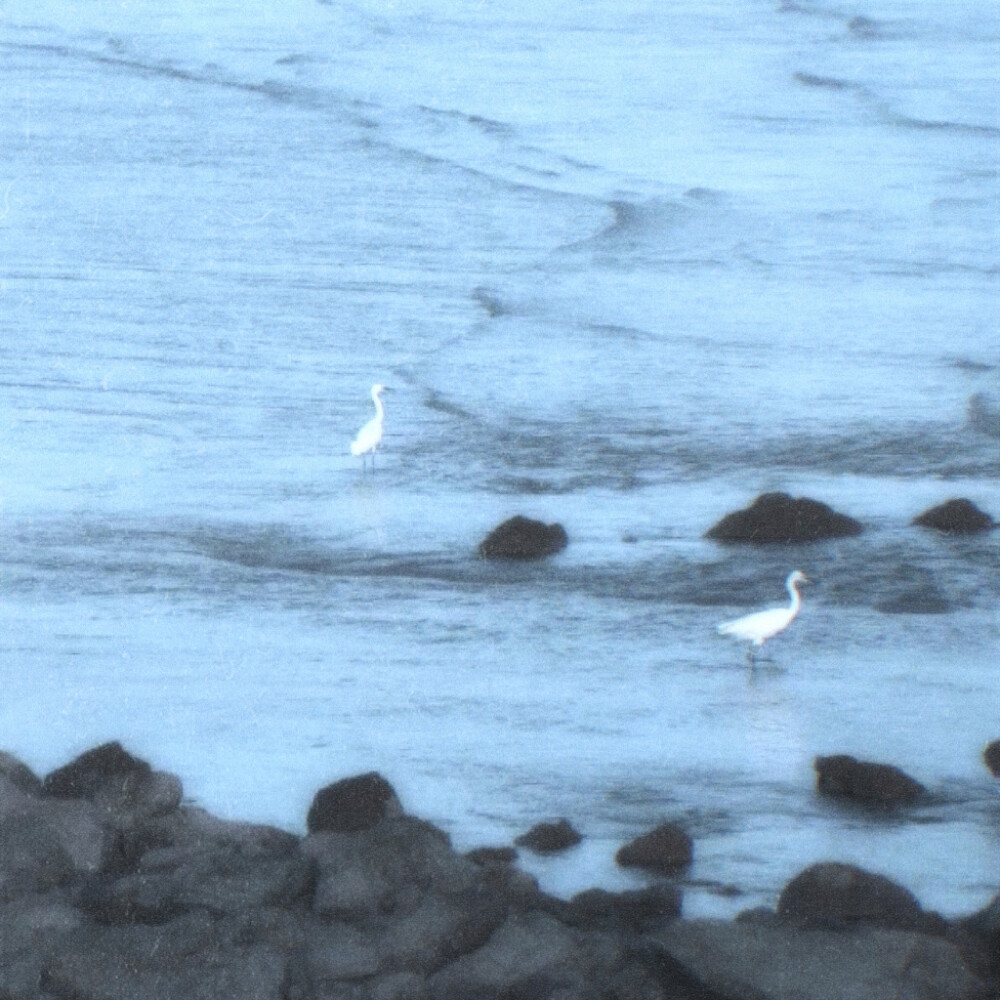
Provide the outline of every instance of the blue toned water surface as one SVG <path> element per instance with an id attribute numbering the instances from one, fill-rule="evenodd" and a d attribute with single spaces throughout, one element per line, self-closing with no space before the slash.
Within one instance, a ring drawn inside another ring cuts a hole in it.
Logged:
<path id="1" fill-rule="evenodd" d="M 929 5 L 902 0 L 513 3 L 219 0 L 207 5 L 4 0 L 0 27 L 0 745 L 42 772 L 109 738 L 182 777 L 189 797 L 216 812 L 301 830 L 312 792 L 337 776 L 379 768 L 409 808 L 446 828 L 459 848 L 506 842 L 540 819 L 567 816 L 586 839 L 562 859 L 523 861 L 553 893 L 641 884 L 612 861 L 617 846 L 665 818 L 685 822 L 696 842 L 684 912 L 724 915 L 765 903 L 805 864 L 830 857 L 883 871 L 948 915 L 980 908 L 1000 887 L 1000 800 L 979 753 L 1000 731 L 1000 533 L 955 541 L 909 527 L 913 515 L 952 496 L 967 496 L 1000 520 L 1000 104 L 997 83 L 1000 13 L 992 0 Z M 773 489 L 815 497 L 864 522 L 861 537 L 799 548 L 721 548 L 702 536 L 722 515 Z M 816 799 L 812 758 L 838 752 L 900 765 L 934 793 L 909 816 L 879 821 Z M 784 598 L 783 579 L 795 567 L 812 577 L 803 613 L 755 675 L 714 624 Z M 571 545 L 549 562 L 505 567 L 476 559 L 477 541 L 515 512 L 564 523 Z M 387 382 L 385 441 L 373 476 L 348 452 L 351 435 L 372 415 L 369 387 Z"/>

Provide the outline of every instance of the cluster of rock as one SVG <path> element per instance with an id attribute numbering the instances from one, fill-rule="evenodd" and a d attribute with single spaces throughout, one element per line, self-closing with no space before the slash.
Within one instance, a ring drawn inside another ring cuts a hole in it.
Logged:
<path id="1" fill-rule="evenodd" d="M 705 534 L 707 538 L 723 542 L 768 543 L 799 543 L 855 536 L 862 533 L 863 525 L 853 518 L 835 511 L 824 503 L 808 498 L 794 498 L 785 493 L 773 492 L 760 495 L 749 507 L 726 515 Z M 911 525 L 929 528 L 949 535 L 972 534 L 992 530 L 997 523 L 968 499 L 957 498 L 928 509 L 911 521 Z"/>
<path id="2" fill-rule="evenodd" d="M 950 922 L 924 910 L 910 893 L 881 876 L 834 862 L 811 866 L 786 885 L 775 910 L 753 910 L 733 921 L 680 920 L 681 890 L 670 881 L 619 894 L 592 888 L 567 901 L 548 896 L 514 864 L 510 847 L 458 854 L 443 831 L 404 812 L 391 785 L 376 773 L 343 780 L 319 791 L 310 809 L 304 838 L 267 826 L 223 821 L 183 802 L 180 780 L 155 770 L 113 742 L 90 751 L 41 780 L 16 759 L 0 753 L 0 997 L 4 1000 L 474 1000 L 829 1000 L 848 997 L 966 1000 L 996 996 L 1000 982 L 1000 899 L 966 921 Z M 690 841 L 660 827 L 629 846 L 641 865 L 670 873 L 690 862 Z M 541 848 L 574 840 L 567 823 L 536 831 Z"/>
<path id="3" fill-rule="evenodd" d="M 749 507 L 728 514 L 706 532 L 706 538 L 726 543 L 770 544 L 775 543 L 801 543 L 856 536 L 862 533 L 863 525 L 854 518 L 836 511 L 824 503 L 810 498 L 794 498 L 787 493 L 771 492 L 759 495 Z M 536 559 L 555 554 L 566 547 L 569 538 L 561 524 L 548 524 L 518 515 L 497 526 L 478 546 L 480 557 L 491 559 Z M 968 499 L 957 498 L 928 509 L 912 520 L 911 525 L 932 529 L 946 535 L 965 535 L 991 531 L 998 523 Z"/>

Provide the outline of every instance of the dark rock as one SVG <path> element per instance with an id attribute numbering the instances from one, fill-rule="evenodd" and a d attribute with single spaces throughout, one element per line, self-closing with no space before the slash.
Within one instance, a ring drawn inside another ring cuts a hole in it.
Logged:
<path id="1" fill-rule="evenodd" d="M 616 893 L 597 888 L 588 889 L 572 897 L 558 915 L 564 923 L 583 928 L 615 929 L 619 928 L 634 932 L 640 932 L 663 921 L 679 918 L 681 912 L 683 893 L 678 887 L 671 885 L 656 885 L 637 890 L 628 890 Z"/>
<path id="2" fill-rule="evenodd" d="M 994 777 L 1000 777 L 1000 740 L 993 740 L 985 748 L 983 752 L 983 760 L 989 770 Z"/>
<path id="3" fill-rule="evenodd" d="M 8 779 L 0 776 L 0 898 L 7 899 L 68 884 L 77 878 L 100 871 L 114 854 L 115 838 L 113 832 L 99 822 L 95 808 L 90 802 L 48 800 L 29 795 L 13 785 Z"/>
<path id="4" fill-rule="evenodd" d="M 374 977 L 384 972 L 385 960 L 380 943 L 367 930 L 340 922 L 329 923 L 316 921 L 307 926 L 304 953 L 308 981 L 319 996 L 324 996 L 336 989 L 338 983 L 353 982 Z"/>
<path id="5" fill-rule="evenodd" d="M 810 542 L 824 539 L 854 536 L 862 533 L 862 525 L 852 518 L 834 511 L 826 504 L 807 498 L 793 498 L 786 493 L 775 492 L 759 495 L 749 508 L 728 514 L 706 533 L 707 538 L 724 542 L 774 543 Z"/>
<path id="6" fill-rule="evenodd" d="M 152 818 L 146 821 L 135 835 L 143 839 L 143 848 L 166 847 L 196 847 L 212 844 L 234 847 L 246 853 L 292 853 L 300 843 L 300 838 L 289 832 L 269 825 L 227 820 L 215 816 L 200 807 L 185 806 L 173 813 Z"/>
<path id="7" fill-rule="evenodd" d="M 691 863 L 693 855 L 693 842 L 689 835 L 676 824 L 664 823 L 620 848 L 615 857 L 616 862 L 623 867 L 637 867 L 662 874 L 675 875 Z"/>
<path id="8" fill-rule="evenodd" d="M 195 913 L 157 927 L 138 925 L 108 928 L 83 927 L 63 938 L 59 952 L 45 965 L 40 978 L 43 996 L 113 1000 L 136 1000 L 140 998 L 167 998 L 171 1000 L 286 1000 L 291 959 L 264 945 L 227 940 L 219 925 L 204 913 Z"/>
<path id="9" fill-rule="evenodd" d="M 181 803 L 183 792 L 180 780 L 174 775 L 153 771 L 149 764 L 132 756 L 116 741 L 98 747 L 81 755 L 69 764 L 49 774 L 42 784 L 42 794 L 50 799 L 84 799 L 93 804 L 103 822 L 119 831 L 130 830 L 150 818 L 176 810 Z"/>
<path id="10" fill-rule="evenodd" d="M 590 935 L 568 928 L 552 917 L 541 913 L 513 914 L 496 930 L 482 947 L 458 959 L 428 979 L 428 992 L 432 1000 L 486 1000 L 490 998 L 537 1000 L 559 997 L 599 998 L 600 993 L 586 988 L 613 966 L 619 952 L 609 937 Z"/>
<path id="11" fill-rule="evenodd" d="M 74 790 L 86 785 L 88 797 L 42 795 L 21 769 L 0 760 L 0 1000 L 439 1000 L 719 1000 L 736 997 L 764 1000 L 889 1000 L 978 1000 L 987 981 L 996 987 L 1000 903 L 953 924 L 923 910 L 910 893 L 881 876 L 832 862 L 807 869 L 785 886 L 776 914 L 759 910 L 731 923 L 680 920 L 681 891 L 665 883 L 621 893 L 590 889 L 566 901 L 544 894 L 532 877 L 488 851 L 475 861 L 454 851 L 446 833 L 415 817 L 387 815 L 354 832 L 314 832 L 304 839 L 272 827 L 223 821 L 186 805 L 150 809 L 157 773 L 129 767 L 104 780 L 74 780 Z M 681 853 L 690 861 L 690 839 L 679 830 L 681 849 L 671 847 L 666 825 L 638 839 L 660 849 L 646 858 L 655 871 L 673 870 Z M 161 801 L 172 803 L 176 786 L 165 782 Z"/>
<path id="12" fill-rule="evenodd" d="M 0 779 L 6 778 L 19 790 L 35 797 L 41 793 L 42 784 L 41 779 L 22 762 L 7 752 L 0 751 Z"/>
<path id="13" fill-rule="evenodd" d="M 484 846 L 467 851 L 465 857 L 479 866 L 494 865 L 508 865 L 516 861 L 518 854 L 514 848 L 508 847 L 494 847 Z"/>
<path id="14" fill-rule="evenodd" d="M 387 780 L 376 772 L 370 772 L 362 775 L 343 779 L 325 787 L 316 793 L 307 815 L 307 828 L 309 833 L 327 832 L 350 833 L 368 829 L 384 818 L 398 816 L 402 811 L 399 801 L 394 790 Z"/>
<path id="15" fill-rule="evenodd" d="M 43 970 L 51 959 L 62 950 L 63 943 L 83 922 L 80 914 L 55 892 L 42 895 L 29 895 L 5 904 L 0 904 L 0 998 L 23 1000 L 42 1000 L 38 990 L 38 984 Z"/>
<path id="16" fill-rule="evenodd" d="M 579 843 L 583 838 L 564 817 L 552 823 L 544 822 L 537 824 L 525 833 L 515 838 L 515 844 L 541 854 L 553 853 L 564 850 Z"/>
<path id="17" fill-rule="evenodd" d="M 5 817 L 0 823 L 0 901 L 8 901 L 21 897 L 45 892 L 53 887 L 67 884 L 73 878 L 75 870 L 70 856 L 52 829 L 38 824 L 34 817 L 22 816 Z"/>
<path id="18" fill-rule="evenodd" d="M 925 511 L 913 519 L 911 525 L 929 528 L 945 534 L 971 534 L 989 531 L 996 526 L 992 518 L 966 498 L 953 499 Z"/>
<path id="19" fill-rule="evenodd" d="M 978 941 L 983 949 L 986 969 L 996 975 L 1000 972 L 1000 895 L 997 895 L 981 910 L 958 922 L 958 927 L 961 932 L 970 935 Z"/>
<path id="20" fill-rule="evenodd" d="M 491 531 L 479 545 L 478 550 L 481 557 L 495 559 L 535 559 L 555 554 L 567 546 L 568 538 L 564 528 L 559 523 L 547 524 L 518 515 L 507 520 Z"/>
<path id="21" fill-rule="evenodd" d="M 885 808 L 912 804 L 926 795 L 925 787 L 895 766 L 861 761 L 849 755 L 818 756 L 813 763 L 817 774 L 817 789 L 821 794 L 849 799 L 869 805 Z"/>
<path id="22" fill-rule="evenodd" d="M 452 849 L 448 835 L 431 824 L 412 817 L 402 816 L 379 824 L 363 834 L 319 833 L 308 836 L 302 843 L 303 853 L 316 865 L 317 879 L 313 909 L 325 918 L 356 922 L 375 917 L 408 912 L 416 908 L 425 894 L 435 892 L 446 895 L 474 889 L 480 883 L 481 869 Z"/>
<path id="23" fill-rule="evenodd" d="M 753 923 L 762 924 L 770 926 L 779 922 L 779 918 L 776 912 L 772 908 L 764 906 L 757 906 L 740 912 L 734 919 L 737 922 Z"/>
<path id="24" fill-rule="evenodd" d="M 162 924 L 195 910 L 203 910 L 213 914 L 240 913 L 263 907 L 289 907 L 311 895 L 314 883 L 311 865 L 295 850 L 287 850 L 281 844 L 248 849 L 246 844 L 205 843 L 198 845 L 152 849 L 143 854 L 136 871 L 115 878 L 97 877 L 88 884 L 80 899 L 81 908 L 101 924 Z"/>
<path id="25" fill-rule="evenodd" d="M 377 953 L 357 952 L 359 961 L 377 961 L 380 971 L 432 971 L 446 962 L 483 944 L 506 917 L 509 897 L 504 890 L 505 879 L 488 879 L 488 872 L 454 851 L 446 834 L 424 821 L 405 816 L 383 821 L 367 832 L 352 834 L 311 834 L 303 843 L 303 853 L 315 864 L 316 882 L 312 911 L 327 923 L 345 923 L 364 931 L 369 941 L 377 943 Z"/>
<path id="26" fill-rule="evenodd" d="M 925 913 L 916 898 L 907 890 L 883 876 L 851 865 L 833 862 L 822 862 L 804 869 L 787 884 L 780 895 L 777 907 L 779 917 L 814 926 L 835 928 L 860 924 L 919 931 L 941 930 L 940 920 L 933 915 Z"/>
<path id="27" fill-rule="evenodd" d="M 970 972 L 960 951 L 944 939 L 911 932 L 874 928 L 850 932 L 815 929 L 804 933 L 788 925 L 710 920 L 669 922 L 645 938 L 651 947 L 659 950 L 675 970 L 685 970 L 691 979 L 702 984 L 703 992 L 686 994 L 716 1000 L 738 998 L 762 1000 L 901 1000 L 983 1000 L 989 995 L 985 983 Z"/>
<path id="28" fill-rule="evenodd" d="M 150 765 L 126 752 L 119 742 L 115 741 L 100 746 L 84 753 L 69 763 L 46 776 L 43 783 L 43 791 L 45 795 L 61 798 L 91 798 L 108 785 L 120 785 L 150 776 L 152 770 Z"/>

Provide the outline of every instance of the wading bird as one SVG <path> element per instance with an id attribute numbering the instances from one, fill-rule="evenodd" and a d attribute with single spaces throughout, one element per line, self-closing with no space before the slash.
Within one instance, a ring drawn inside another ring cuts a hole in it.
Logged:
<path id="1" fill-rule="evenodd" d="M 380 395 L 387 388 L 381 384 L 374 384 L 371 390 L 371 396 L 376 409 L 376 415 L 361 428 L 350 446 L 351 454 L 363 457 L 363 470 L 366 466 L 367 455 L 371 454 L 373 472 L 375 463 L 375 452 L 381 441 L 383 434 L 383 428 L 384 410 Z"/>
<path id="2" fill-rule="evenodd" d="M 809 582 L 806 576 L 799 570 L 795 570 L 787 577 L 786 584 L 791 600 L 789 606 L 760 611 L 716 626 L 719 634 L 729 636 L 748 643 L 747 656 L 751 666 L 754 665 L 756 652 L 769 639 L 786 629 L 795 618 L 801 608 L 801 597 L 797 588 L 800 583 Z"/>

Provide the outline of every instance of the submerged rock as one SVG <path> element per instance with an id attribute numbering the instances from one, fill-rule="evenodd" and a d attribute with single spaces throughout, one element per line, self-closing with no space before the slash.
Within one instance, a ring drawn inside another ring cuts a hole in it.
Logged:
<path id="1" fill-rule="evenodd" d="M 950 500 L 927 510 L 913 519 L 911 525 L 929 528 L 945 534 L 971 534 L 989 531 L 996 526 L 992 518 L 980 509 L 970 500 L 963 498 Z"/>
<path id="2" fill-rule="evenodd" d="M 636 867 L 661 874 L 674 875 L 689 865 L 693 857 L 693 843 L 691 837 L 681 827 L 671 823 L 664 823 L 620 848 L 615 857 L 616 862 L 622 867 Z"/>
<path id="3" fill-rule="evenodd" d="M 814 762 L 817 778 L 817 789 L 821 794 L 848 799 L 885 808 L 911 804 L 927 794 L 924 786 L 895 766 L 884 764 L 860 761 L 849 755 L 818 756 Z"/>
<path id="4" fill-rule="evenodd" d="M 725 542 L 770 543 L 791 543 L 810 542 L 825 539 L 855 536 L 862 532 L 862 525 L 852 518 L 836 512 L 824 503 L 807 498 L 793 498 L 785 493 L 773 492 L 759 495 L 749 508 L 727 514 L 705 534 L 708 539 Z"/>
<path id="5" fill-rule="evenodd" d="M 975 431 L 988 436 L 1000 438 L 1000 401 L 992 400 L 984 393 L 975 393 L 968 399 L 967 412 L 967 420 L 970 427 Z"/>
<path id="6" fill-rule="evenodd" d="M 547 854 L 564 850 L 581 842 L 582 837 L 564 817 L 552 823 L 544 822 L 538 823 L 525 833 L 514 839 L 516 845 L 525 847 L 537 853 Z"/>
<path id="7" fill-rule="evenodd" d="M 567 547 L 568 539 L 565 529 L 559 523 L 547 524 L 518 515 L 507 520 L 491 531 L 478 547 L 480 557 L 492 559 L 537 559 L 554 554 Z"/>

